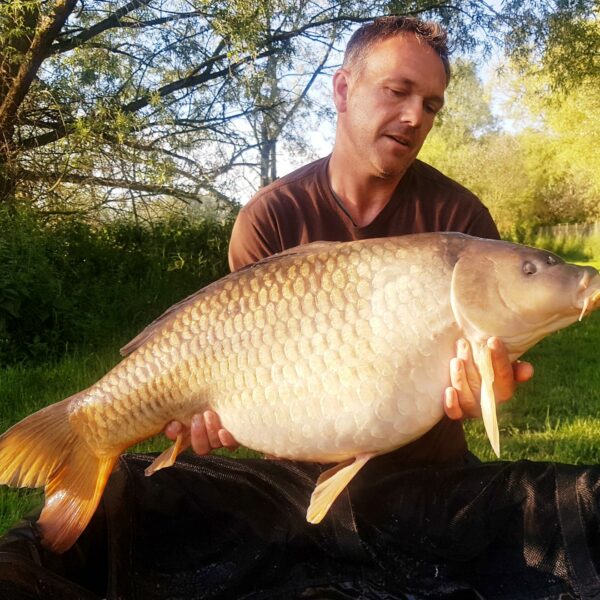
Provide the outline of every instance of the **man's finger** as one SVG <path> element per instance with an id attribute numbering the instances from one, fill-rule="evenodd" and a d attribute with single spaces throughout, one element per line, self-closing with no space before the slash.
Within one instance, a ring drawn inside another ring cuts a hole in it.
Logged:
<path id="1" fill-rule="evenodd" d="M 515 381 L 513 367 L 506 348 L 500 339 L 493 337 L 488 340 L 487 344 L 491 351 L 491 355 L 494 372 L 494 390 L 497 402 L 503 402 L 509 400 L 514 393 L 515 387 Z"/>
<path id="2" fill-rule="evenodd" d="M 448 417 L 453 420 L 459 420 L 463 418 L 464 414 L 460 406 L 457 393 L 455 389 L 451 387 L 449 387 L 444 390 L 444 406 L 445 412 Z"/>
<path id="3" fill-rule="evenodd" d="M 169 440 L 175 441 L 178 435 L 182 432 L 183 428 L 182 424 L 178 421 L 172 421 L 164 428 L 164 433 Z"/>
<path id="4" fill-rule="evenodd" d="M 191 443 L 193 450 L 200 455 L 208 454 L 212 449 L 207 432 L 203 415 L 199 414 L 195 414 L 192 418 L 190 427 Z"/>
<path id="5" fill-rule="evenodd" d="M 473 358 L 470 345 L 466 340 L 461 338 L 457 343 L 457 357 L 462 360 L 466 375 L 467 384 L 474 398 L 480 397 L 481 379 Z"/>
<path id="6" fill-rule="evenodd" d="M 518 361 L 513 364 L 513 368 L 514 380 L 519 383 L 522 383 L 528 381 L 533 377 L 534 373 L 534 369 L 532 364 L 528 362 L 522 362 Z"/>
<path id="7" fill-rule="evenodd" d="M 219 430 L 222 428 L 219 416 L 213 411 L 204 411 L 204 419 L 206 430 L 211 447 L 214 449 L 222 447 L 222 444 L 219 438 Z"/>
<path id="8" fill-rule="evenodd" d="M 221 428 L 218 432 L 218 436 L 221 443 L 223 447 L 227 448 L 229 450 L 235 450 L 240 446 L 230 433 L 225 429 Z"/>
<path id="9" fill-rule="evenodd" d="M 459 358 L 454 357 L 450 363 L 450 375 L 452 387 L 455 389 L 460 407 L 463 413 L 463 417 L 473 418 L 481 415 L 481 410 L 478 402 L 469 385 L 463 361 Z"/>

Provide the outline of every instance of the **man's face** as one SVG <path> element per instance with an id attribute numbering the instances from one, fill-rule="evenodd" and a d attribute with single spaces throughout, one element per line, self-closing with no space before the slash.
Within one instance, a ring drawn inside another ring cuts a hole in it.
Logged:
<path id="1" fill-rule="evenodd" d="M 435 116 L 443 105 L 446 77 L 442 61 L 433 49 L 410 33 L 385 40 L 375 45 L 365 58 L 361 68 L 341 69 L 334 77 L 334 97 L 338 111 L 338 135 L 336 145 L 341 142 L 349 156 L 370 174 L 380 177 L 400 177 L 416 157 L 427 135 L 432 128 Z"/>

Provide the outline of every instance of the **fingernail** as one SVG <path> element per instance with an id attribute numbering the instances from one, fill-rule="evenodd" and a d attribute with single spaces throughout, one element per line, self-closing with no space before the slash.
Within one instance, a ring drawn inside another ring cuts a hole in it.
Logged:
<path id="1" fill-rule="evenodd" d="M 456 374 L 459 374 L 462 368 L 462 362 L 461 360 L 457 358 L 453 358 L 451 361 L 451 367 L 452 371 Z"/>
<path id="2" fill-rule="evenodd" d="M 453 404 L 453 401 L 451 389 L 447 388 L 445 391 L 445 401 L 446 407 L 451 408 Z"/>
<path id="3" fill-rule="evenodd" d="M 498 338 L 494 337 L 487 339 L 487 344 L 490 349 L 494 350 L 498 350 L 500 342 Z"/>
<path id="4" fill-rule="evenodd" d="M 194 414 L 191 421 L 191 425 L 194 427 L 198 427 L 201 426 L 202 422 L 202 415 L 196 414 Z"/>

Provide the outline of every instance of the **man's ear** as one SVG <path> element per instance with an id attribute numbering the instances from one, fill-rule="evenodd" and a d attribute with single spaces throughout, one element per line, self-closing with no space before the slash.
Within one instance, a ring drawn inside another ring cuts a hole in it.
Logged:
<path id="1" fill-rule="evenodd" d="M 333 80 L 333 97 L 337 112 L 342 113 L 346 111 L 349 85 L 350 74 L 346 69 L 340 68 L 334 73 Z"/>

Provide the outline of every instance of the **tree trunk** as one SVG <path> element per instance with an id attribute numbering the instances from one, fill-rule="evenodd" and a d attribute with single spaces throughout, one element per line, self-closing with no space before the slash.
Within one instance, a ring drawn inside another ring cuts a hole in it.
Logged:
<path id="1" fill-rule="evenodd" d="M 0 141 L 0 205 L 4 205 L 11 204 L 14 199 L 14 195 L 16 184 L 14 154 L 14 150 L 11 143 L 12 135 L 12 131 L 0 132 L 0 140 L 4 137 L 6 141 Z"/>
<path id="2" fill-rule="evenodd" d="M 263 138 L 260 148 L 260 187 L 264 187 L 277 179 L 276 144 L 276 140 L 272 140 L 267 138 Z"/>
<path id="3" fill-rule="evenodd" d="M 78 0 L 57 0 L 54 5 L 54 11 L 45 18 L 41 18 L 39 10 L 26 5 L 19 16 L 23 19 L 21 35 L 8 42 L 8 34 L 13 32 L 19 19 L 5 23 L 7 30 L 2 32 L 4 39 L 0 45 L 3 54 L 13 55 L 0 75 L 0 202 L 5 203 L 13 198 L 16 186 L 15 171 L 18 148 L 15 143 L 15 128 L 18 118 L 18 112 L 43 62 L 50 52 L 51 45 L 59 34 L 68 17 L 76 6 Z"/>
<path id="4" fill-rule="evenodd" d="M 273 140 L 271 144 L 271 158 L 270 163 L 271 171 L 270 176 L 271 182 L 277 180 L 277 140 Z"/>

